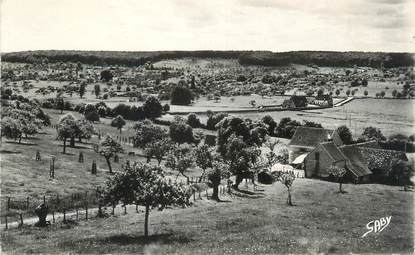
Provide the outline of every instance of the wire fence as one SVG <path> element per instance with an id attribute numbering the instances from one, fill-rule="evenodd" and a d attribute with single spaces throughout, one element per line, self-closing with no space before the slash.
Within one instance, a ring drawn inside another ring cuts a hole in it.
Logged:
<path id="1" fill-rule="evenodd" d="M 4 229 L 20 227 L 26 224 L 36 224 L 37 218 L 35 211 L 36 207 L 43 203 L 49 207 L 48 220 L 50 224 L 61 222 L 65 222 L 69 220 L 87 220 L 92 217 L 96 217 L 100 212 L 100 208 L 111 209 L 111 215 L 115 215 L 115 209 L 122 207 L 127 214 L 127 207 L 122 205 L 116 205 L 108 207 L 100 204 L 99 196 L 99 192 L 95 190 L 83 192 L 74 193 L 69 196 L 61 197 L 58 194 L 45 196 L 41 198 L 34 198 L 28 197 L 24 200 L 13 199 L 12 197 L 0 197 L 1 205 L 0 219 Z M 213 192 L 210 188 L 204 189 L 193 189 L 188 202 L 195 202 L 199 200 L 208 199 L 212 196 Z M 219 185 L 218 190 L 219 195 L 224 195 L 231 192 L 230 185 Z M 190 178 L 190 184 L 202 183 L 200 178 Z M 136 211 L 139 212 L 137 204 Z"/>

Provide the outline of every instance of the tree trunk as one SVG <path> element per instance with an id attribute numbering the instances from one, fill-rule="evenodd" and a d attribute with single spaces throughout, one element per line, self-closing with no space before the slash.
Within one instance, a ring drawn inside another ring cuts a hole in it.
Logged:
<path id="1" fill-rule="evenodd" d="M 73 147 L 71 148 L 75 147 L 75 138 L 73 135 L 70 140 L 70 147 Z"/>
<path id="2" fill-rule="evenodd" d="M 235 185 L 234 183 L 233 187 L 235 190 L 239 190 L 239 185 L 242 181 L 243 179 L 241 175 L 236 175 L 235 181 Z"/>
<path id="3" fill-rule="evenodd" d="M 342 193 L 343 193 L 342 188 L 342 182 L 339 182 L 339 192 Z"/>
<path id="4" fill-rule="evenodd" d="M 144 232 L 145 238 L 149 237 L 148 236 L 148 225 L 149 213 L 149 209 L 150 211 L 149 205 L 146 205 L 145 214 Z"/>
<path id="5" fill-rule="evenodd" d="M 213 190 L 212 199 L 217 200 L 215 201 L 219 201 L 219 195 L 218 197 L 219 189 L 219 184 L 214 184 L 213 186 Z"/>
<path id="6" fill-rule="evenodd" d="M 22 135 L 21 136 L 20 134 L 18 143 L 20 144 L 21 143 Z"/>
<path id="7" fill-rule="evenodd" d="M 80 135 L 78 138 L 79 143 L 83 142 L 82 141 L 82 137 Z"/>
<path id="8" fill-rule="evenodd" d="M 64 138 L 63 143 L 63 154 L 67 153 L 66 152 L 66 138 Z"/>
<path id="9" fill-rule="evenodd" d="M 294 205 L 292 203 L 290 190 L 288 187 L 288 195 L 287 204 L 291 206 Z"/>
<path id="10" fill-rule="evenodd" d="M 112 173 L 112 171 L 110 159 L 109 157 L 106 157 L 106 161 L 109 169 L 109 173 Z"/>
<path id="11" fill-rule="evenodd" d="M 120 134 L 122 133 L 122 128 L 123 127 L 119 128 Z"/>

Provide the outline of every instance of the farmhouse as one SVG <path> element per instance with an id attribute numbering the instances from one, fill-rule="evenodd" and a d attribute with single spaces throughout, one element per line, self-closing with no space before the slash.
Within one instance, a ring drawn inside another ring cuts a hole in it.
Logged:
<path id="1" fill-rule="evenodd" d="M 316 105 L 329 107 L 333 106 L 333 100 L 331 96 L 329 95 L 318 95 L 312 102 L 312 104 Z"/>
<path id="2" fill-rule="evenodd" d="M 289 163 L 293 163 L 295 159 L 295 164 L 301 164 L 305 156 L 314 149 L 321 143 L 325 142 L 332 141 L 338 146 L 344 145 L 340 137 L 336 131 L 321 128 L 309 127 L 305 127 L 299 126 L 296 130 L 288 146 L 289 150 Z M 297 160 L 296 160 L 299 157 L 301 157 Z"/>
<path id="3" fill-rule="evenodd" d="M 335 166 L 344 168 L 348 171 L 346 178 L 349 180 L 357 182 L 368 182 L 370 176 L 373 181 L 378 181 L 386 175 L 390 170 L 393 164 L 398 160 L 408 161 L 405 152 L 390 150 L 385 150 L 380 148 L 376 141 L 371 141 L 357 144 L 337 146 L 334 142 L 328 142 L 320 143 L 318 146 L 305 156 L 304 161 L 305 176 L 308 177 L 327 178 L 329 175 L 327 171 L 331 166 Z"/>
<path id="4" fill-rule="evenodd" d="M 305 173 L 306 177 L 316 177 L 325 178 L 329 177 L 328 169 L 332 166 L 336 166 L 348 170 L 347 177 L 346 178 L 357 181 L 358 180 L 363 180 L 367 176 L 371 174 L 371 172 L 368 168 L 365 159 L 357 147 L 344 146 L 340 147 L 332 142 L 326 142 L 320 144 L 311 152 L 305 157 L 304 162 Z"/>

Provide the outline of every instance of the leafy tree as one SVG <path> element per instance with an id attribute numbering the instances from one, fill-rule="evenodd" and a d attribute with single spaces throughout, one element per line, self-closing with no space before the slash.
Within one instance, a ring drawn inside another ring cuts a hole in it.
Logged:
<path id="1" fill-rule="evenodd" d="M 161 116 L 162 112 L 162 106 L 157 98 L 153 96 L 151 96 L 147 98 L 143 106 L 146 118 L 154 119 Z"/>
<path id="2" fill-rule="evenodd" d="M 205 175 L 207 169 L 213 167 L 214 157 L 214 153 L 212 149 L 212 148 L 205 144 L 202 144 L 195 148 L 194 153 L 195 162 L 198 167 L 202 169 L 202 172 L 199 179 L 199 182 L 201 182 Z"/>
<path id="3" fill-rule="evenodd" d="M 201 125 L 200 121 L 196 114 L 194 113 L 190 113 L 187 118 L 187 124 L 191 126 L 193 128 L 199 128 Z"/>
<path id="4" fill-rule="evenodd" d="M 193 164 L 193 159 L 191 147 L 188 145 L 180 145 L 175 147 L 174 147 L 171 152 L 166 159 L 166 164 L 165 162 L 166 167 L 178 172 L 177 177 L 181 175 L 186 178 L 188 184 L 189 182 L 189 177 L 187 173 L 189 169 Z"/>
<path id="5" fill-rule="evenodd" d="M 212 130 L 216 130 L 216 125 L 222 120 L 229 115 L 226 113 L 219 113 L 213 114 L 212 112 L 208 112 L 207 129 Z"/>
<path id="6" fill-rule="evenodd" d="M 120 115 L 119 115 L 113 119 L 111 123 L 112 128 L 113 127 L 115 127 L 120 131 L 120 135 L 122 132 L 122 128 L 126 123 L 126 122 L 122 116 Z"/>
<path id="7" fill-rule="evenodd" d="M 339 127 L 336 130 L 339 136 L 345 145 L 346 144 L 351 144 L 353 142 L 352 135 L 351 131 L 350 130 L 347 126 L 343 125 Z"/>
<path id="8" fill-rule="evenodd" d="M 266 133 L 267 135 L 266 126 L 261 122 L 254 122 L 248 119 L 244 120 L 238 117 L 231 116 L 223 119 L 218 125 L 218 135 L 217 137 L 218 151 L 223 158 L 226 153 L 226 149 L 228 140 L 233 134 L 237 137 L 241 137 L 244 143 L 248 146 L 261 146 L 264 141 L 265 143 Z"/>
<path id="9" fill-rule="evenodd" d="M 319 128 L 323 128 L 323 126 L 319 123 L 318 123 L 311 121 L 303 120 L 304 124 L 302 125 L 305 127 L 312 127 Z"/>
<path id="10" fill-rule="evenodd" d="M 282 155 L 276 153 L 276 146 L 281 143 L 280 142 L 279 140 L 272 141 L 269 139 L 268 138 L 264 145 L 269 150 L 262 156 L 264 157 L 263 161 L 265 162 L 262 164 L 268 168 L 268 170 L 271 170 L 272 166 L 279 162 L 281 162 L 284 160 Z"/>
<path id="11" fill-rule="evenodd" d="M 338 89 L 337 88 L 335 92 L 336 96 L 339 96 L 340 94 L 340 90 Z"/>
<path id="12" fill-rule="evenodd" d="M 86 139 L 89 140 L 94 132 L 94 127 L 90 121 L 84 120 L 78 120 L 76 123 L 76 135 L 78 138 L 80 143 L 81 141 L 82 143 L 82 139 Z"/>
<path id="13" fill-rule="evenodd" d="M 317 95 L 318 99 L 319 98 L 323 96 L 324 94 L 324 90 L 325 89 L 321 88 L 319 90 L 318 88 Z"/>
<path id="14" fill-rule="evenodd" d="M 147 157 L 148 163 L 153 156 L 157 161 L 160 166 L 161 162 L 166 155 L 170 152 L 171 148 L 171 143 L 169 139 L 165 138 L 163 138 L 163 139 L 152 142 L 146 146 L 145 151 L 144 151 Z"/>
<path id="15" fill-rule="evenodd" d="M 394 160 L 391 165 L 391 170 L 389 174 L 389 179 L 393 181 L 397 184 L 403 186 L 404 186 L 404 190 L 407 191 L 407 186 L 409 185 L 413 185 L 412 181 L 411 180 L 414 175 L 414 168 L 412 164 L 408 162 L 401 160 Z"/>
<path id="16" fill-rule="evenodd" d="M 219 194 L 219 186 L 221 183 L 222 178 L 227 177 L 229 172 L 228 169 L 228 165 L 218 158 L 216 157 L 214 161 L 213 162 L 211 170 L 207 173 L 208 178 L 210 186 L 212 186 L 213 190 L 212 196 L 211 198 L 217 201 L 220 201 Z"/>
<path id="17" fill-rule="evenodd" d="M 110 159 L 116 155 L 117 153 L 121 153 L 124 151 L 121 145 L 110 136 L 108 134 L 105 139 L 101 142 L 99 154 L 103 156 L 106 160 L 109 169 L 109 173 L 112 173 L 112 169 Z"/>
<path id="18" fill-rule="evenodd" d="M 145 120 L 137 123 L 133 126 L 133 130 L 135 130 L 135 135 L 133 141 L 134 148 L 135 147 L 145 148 L 148 144 L 153 143 L 167 137 L 167 134 L 165 130 L 158 126 L 154 125 L 151 121 L 147 120 Z"/>
<path id="19" fill-rule="evenodd" d="M 121 201 L 124 205 L 131 204 L 141 205 L 145 207 L 144 229 L 144 236 L 148 238 L 148 227 L 150 210 L 154 208 L 161 210 L 167 206 L 172 205 L 187 205 L 191 194 L 186 187 L 180 184 L 174 184 L 167 182 L 164 178 L 163 172 L 160 167 L 149 165 L 144 165 L 140 163 L 136 163 L 131 166 L 129 165 L 124 166 L 123 171 L 115 174 L 107 183 L 107 187 L 105 197 L 105 201 L 109 204 L 113 205 Z"/>
<path id="20" fill-rule="evenodd" d="M 286 138 L 291 139 L 295 131 L 298 126 L 301 126 L 301 123 L 288 117 L 285 117 L 281 119 L 280 122 L 277 127 L 276 127 L 274 132 L 276 137 Z"/>
<path id="21" fill-rule="evenodd" d="M 383 98 L 385 95 L 385 91 L 381 91 L 380 94 L 381 97 Z"/>
<path id="22" fill-rule="evenodd" d="M 181 120 L 176 120 L 170 125 L 169 130 L 169 135 L 172 141 L 180 144 L 185 143 L 193 143 L 194 140 L 192 127 L 187 124 L 183 120 L 179 119 Z"/>
<path id="23" fill-rule="evenodd" d="M 99 121 L 99 115 L 96 106 L 92 104 L 88 104 L 85 106 L 84 113 L 85 119 L 86 119 L 93 122 L 95 121 Z"/>
<path id="24" fill-rule="evenodd" d="M 81 99 L 82 99 L 86 91 L 86 86 L 87 86 L 86 82 L 81 82 L 80 86 L 79 87 L 79 94 Z"/>
<path id="25" fill-rule="evenodd" d="M 249 146 L 241 137 L 237 137 L 233 134 L 228 138 L 228 142 L 225 143 L 225 145 L 222 156 L 224 160 L 229 167 L 229 172 L 236 176 L 235 181 L 233 188 L 237 190 L 239 189 L 239 185 L 242 181 L 244 177 L 251 176 L 253 171 L 252 168 L 258 159 L 260 152 L 261 151 L 253 146 Z"/>
<path id="26" fill-rule="evenodd" d="M 73 139 L 76 133 L 77 129 L 77 127 L 76 120 L 72 114 L 67 114 L 63 116 L 59 119 L 57 131 L 58 135 L 58 139 L 62 140 L 63 142 L 63 153 L 66 153 L 66 140 L 69 138 Z"/>
<path id="27" fill-rule="evenodd" d="M 65 103 L 63 98 L 61 97 L 57 97 L 55 100 L 55 108 L 61 111 L 61 115 L 62 114 L 64 109 Z"/>
<path id="28" fill-rule="evenodd" d="M 168 104 L 164 104 L 166 105 L 163 105 L 163 110 L 162 108 L 163 112 L 167 112 L 170 111 L 170 106 Z"/>
<path id="29" fill-rule="evenodd" d="M 349 96 L 351 92 L 350 90 L 347 90 L 346 93 L 347 96 Z"/>
<path id="30" fill-rule="evenodd" d="M 19 139 L 19 143 L 21 143 L 22 134 L 22 130 L 21 123 L 16 119 L 11 118 L 6 116 L 1 119 L 1 135 L 7 137 L 7 138 L 16 140 Z"/>
<path id="31" fill-rule="evenodd" d="M 94 92 L 97 99 L 99 95 L 100 95 L 101 91 L 100 85 L 99 84 L 95 84 L 94 88 Z"/>
<path id="32" fill-rule="evenodd" d="M 340 167 L 333 165 L 327 170 L 328 172 L 328 174 L 334 178 L 335 178 L 336 182 L 340 183 L 339 184 L 339 193 L 344 193 L 344 191 L 342 189 L 342 185 L 343 179 L 347 172 L 345 168 Z"/>
<path id="33" fill-rule="evenodd" d="M 101 70 L 100 76 L 101 78 L 100 79 L 105 81 L 106 82 L 110 82 L 108 81 L 112 80 L 113 76 L 112 72 L 109 70 L 103 70 L 102 72 Z"/>
<path id="34" fill-rule="evenodd" d="M 262 122 L 266 125 L 267 129 L 269 135 L 272 136 L 274 135 L 274 131 L 277 125 L 277 123 L 270 115 L 266 115 L 262 118 Z"/>
<path id="35" fill-rule="evenodd" d="M 375 139 L 378 141 L 382 141 L 386 140 L 386 139 L 385 135 L 384 137 L 380 129 L 373 127 L 366 127 L 363 132 L 362 135 L 362 137 L 366 140 L 370 140 Z"/>
<path id="36" fill-rule="evenodd" d="M 193 99 L 193 95 L 191 90 L 185 87 L 181 87 L 178 86 L 174 87 L 171 93 L 170 100 L 171 98 L 171 105 L 189 105 Z"/>
<path id="37" fill-rule="evenodd" d="M 295 179 L 295 177 L 293 174 L 289 173 L 283 173 L 280 177 L 280 182 L 284 185 L 286 186 L 288 193 L 287 204 L 290 206 L 292 206 L 291 192 L 291 188 Z"/>

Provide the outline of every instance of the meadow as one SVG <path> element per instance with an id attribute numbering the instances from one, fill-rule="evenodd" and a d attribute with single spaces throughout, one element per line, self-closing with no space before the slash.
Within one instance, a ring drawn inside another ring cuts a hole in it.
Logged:
<path id="1" fill-rule="evenodd" d="M 42 253 L 46 250 L 50 253 L 70 253 L 93 254 L 111 253 L 124 254 L 140 253 L 149 254 L 246 254 L 307 253 L 413 253 L 413 193 L 404 192 L 398 187 L 374 184 L 364 185 L 345 185 L 346 194 L 337 193 L 339 184 L 309 179 L 296 179 L 293 188 L 293 206 L 287 206 L 285 202 L 287 194 L 284 186 L 279 183 L 261 186 L 262 191 L 256 191 L 254 195 L 224 196 L 225 203 L 213 203 L 208 200 L 199 201 L 193 207 L 168 209 L 163 211 L 153 211 L 150 217 L 150 240 L 144 240 L 142 227 L 143 215 L 132 212 L 125 215 L 112 216 L 102 219 L 98 218 L 66 224 L 58 224 L 42 229 L 30 226 L 2 232 L 2 251 L 8 254 Z M 390 225 L 379 233 L 372 233 L 363 238 L 367 222 L 387 216 L 392 216 Z"/>

